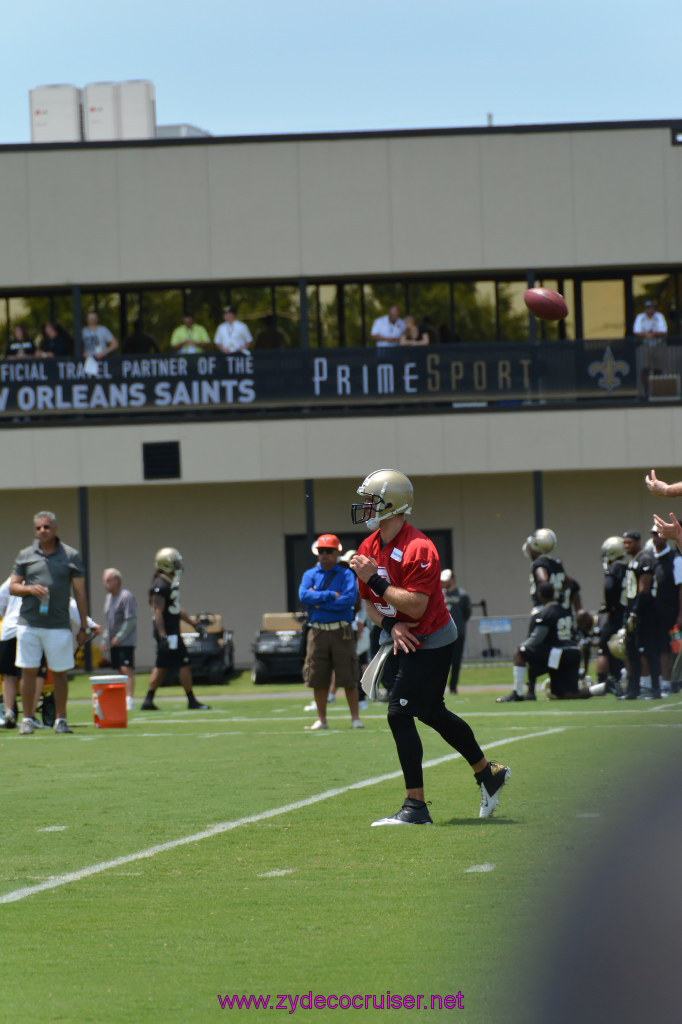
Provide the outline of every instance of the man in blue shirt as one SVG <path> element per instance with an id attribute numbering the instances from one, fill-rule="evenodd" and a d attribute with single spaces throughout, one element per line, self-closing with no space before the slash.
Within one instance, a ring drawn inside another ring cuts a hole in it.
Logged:
<path id="1" fill-rule="evenodd" d="M 318 565 L 304 572 L 299 589 L 299 598 L 308 611 L 308 624 L 303 678 L 306 685 L 313 689 L 318 715 L 316 722 L 307 728 L 310 732 L 329 729 L 326 714 L 328 691 L 334 673 L 337 687 L 344 687 L 351 715 L 353 729 L 364 728 L 358 716 L 358 668 L 355 639 L 352 627 L 357 590 L 356 576 L 347 565 L 337 563 L 342 546 L 337 536 L 323 533 L 313 545 L 313 552 L 319 559 Z"/>

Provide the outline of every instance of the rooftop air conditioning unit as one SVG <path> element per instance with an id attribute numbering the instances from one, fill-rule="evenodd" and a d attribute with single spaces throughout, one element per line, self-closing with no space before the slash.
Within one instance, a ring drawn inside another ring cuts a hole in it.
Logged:
<path id="1" fill-rule="evenodd" d="M 155 92 L 153 82 L 146 80 L 132 80 L 119 83 L 121 139 L 143 139 L 155 137 L 156 131 Z"/>
<path id="2" fill-rule="evenodd" d="M 31 143 L 76 142 L 82 141 L 82 123 L 81 90 L 74 85 L 66 84 L 56 84 L 37 87 L 29 91 L 31 130 Z"/>
<path id="3" fill-rule="evenodd" d="M 83 103 L 84 109 L 85 137 L 87 141 L 108 141 L 121 139 L 121 130 L 119 84 L 115 82 L 88 83 L 84 89 L 84 98 Z"/>

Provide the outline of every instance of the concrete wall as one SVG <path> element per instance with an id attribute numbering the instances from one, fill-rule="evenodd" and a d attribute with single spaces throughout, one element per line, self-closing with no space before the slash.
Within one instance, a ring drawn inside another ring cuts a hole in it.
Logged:
<path id="1" fill-rule="evenodd" d="M 287 141 L 195 143 L 159 146 L 0 149 L 0 279 L 4 287 L 237 279 L 410 272 L 576 267 L 679 261 L 682 256 L 682 147 L 673 147 L 668 126 L 518 133 L 497 129 L 477 134 Z"/>
<path id="2" fill-rule="evenodd" d="M 363 478 L 368 466 L 396 465 L 409 474 L 449 476 L 508 473 L 606 470 L 616 466 L 624 469 L 676 464 L 682 425 L 682 407 L 672 406 L 575 411 L 531 409 L 521 411 L 382 416 L 211 423 L 162 423 L 147 425 L 5 429 L 0 450 L 0 476 L 14 488 L 115 487 L 143 485 L 142 442 L 178 440 L 181 448 L 182 485 L 194 484 L 345 479 Z M 148 482 L 149 490 L 161 486 Z"/>

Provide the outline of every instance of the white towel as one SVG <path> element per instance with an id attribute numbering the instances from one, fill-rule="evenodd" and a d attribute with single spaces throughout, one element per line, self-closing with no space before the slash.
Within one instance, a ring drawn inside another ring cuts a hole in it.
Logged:
<path id="1" fill-rule="evenodd" d="M 389 656 L 393 651 L 393 641 L 392 641 L 381 646 L 378 651 L 365 670 L 361 679 L 361 686 L 369 701 L 377 701 L 378 688 L 381 682 L 386 661 Z"/>

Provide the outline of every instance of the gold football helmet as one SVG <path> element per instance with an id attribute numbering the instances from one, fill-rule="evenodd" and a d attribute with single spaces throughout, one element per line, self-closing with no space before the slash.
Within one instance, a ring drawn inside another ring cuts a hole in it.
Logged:
<path id="1" fill-rule="evenodd" d="M 365 522 L 370 530 L 376 530 L 382 521 L 398 515 L 410 515 L 412 511 L 413 495 L 413 488 L 409 479 L 402 472 L 392 469 L 381 469 L 368 474 L 356 492 L 363 498 L 363 502 L 352 504 L 352 522 L 357 525 Z"/>
<path id="2" fill-rule="evenodd" d="M 625 628 L 621 628 L 607 640 L 607 645 L 609 650 L 613 657 L 619 660 L 625 660 L 626 656 L 626 648 L 625 644 L 626 632 Z"/>
<path id="3" fill-rule="evenodd" d="M 618 536 L 610 536 L 602 543 L 601 552 L 604 568 L 612 563 L 621 559 L 625 559 L 626 555 L 625 549 L 622 537 Z"/>
<path id="4" fill-rule="evenodd" d="M 177 549 L 170 547 L 164 547 L 156 552 L 154 559 L 154 565 L 156 570 L 161 574 L 171 579 L 174 575 L 182 573 L 184 567 L 182 557 L 180 553 Z"/>
<path id="5" fill-rule="evenodd" d="M 548 554 L 556 548 L 557 540 L 555 533 L 551 529 L 541 528 L 536 530 L 527 538 L 522 547 L 522 552 L 526 557 L 533 558 L 539 554 Z"/>

